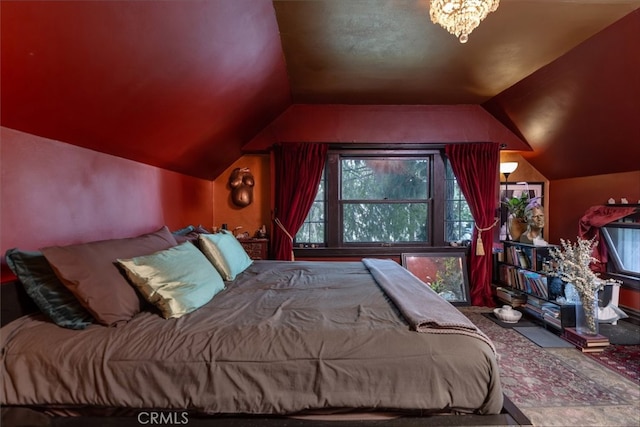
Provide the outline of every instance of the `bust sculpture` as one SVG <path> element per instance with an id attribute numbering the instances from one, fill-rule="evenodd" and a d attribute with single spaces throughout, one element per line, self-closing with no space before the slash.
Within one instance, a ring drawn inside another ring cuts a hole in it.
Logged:
<path id="1" fill-rule="evenodd" d="M 526 209 L 525 213 L 527 224 L 527 229 L 520 237 L 519 242 L 540 245 L 544 245 L 548 244 L 542 239 L 542 229 L 544 228 L 545 222 L 544 209 L 539 205 L 535 205 Z"/>

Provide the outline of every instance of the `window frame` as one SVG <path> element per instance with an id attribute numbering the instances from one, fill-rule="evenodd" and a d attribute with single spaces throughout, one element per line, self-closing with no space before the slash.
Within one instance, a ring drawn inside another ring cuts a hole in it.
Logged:
<path id="1" fill-rule="evenodd" d="M 403 151 L 400 155 L 386 151 L 381 156 L 378 151 L 373 152 L 366 150 L 345 150 L 333 151 L 328 152 L 328 160 L 335 155 L 335 160 L 331 162 L 334 168 L 329 171 L 327 176 L 329 180 L 326 184 L 334 185 L 335 197 L 327 197 L 326 202 L 327 212 L 325 216 L 329 221 L 333 220 L 335 233 L 332 237 L 337 243 L 336 247 L 362 247 L 381 246 L 398 247 L 423 246 L 431 241 L 430 226 L 433 209 L 433 196 L 432 192 L 433 182 L 433 155 L 416 152 Z M 362 159 L 371 158 L 383 160 L 395 159 L 422 160 L 427 159 L 428 185 L 426 199 L 413 200 L 409 199 L 395 200 L 387 202 L 377 199 L 368 200 L 344 199 L 342 195 L 342 172 L 341 165 L 344 158 L 353 158 Z M 427 237 L 427 241 L 410 241 L 394 243 L 386 242 L 345 242 L 343 229 L 344 211 L 346 205 L 359 203 L 370 204 L 378 204 L 382 203 L 397 204 L 419 203 L 427 205 L 427 222 L 424 226 Z"/>
<path id="2" fill-rule="evenodd" d="M 624 269 L 618 257 L 617 250 L 608 232 L 607 228 L 617 228 L 628 229 L 628 228 L 640 230 L 640 223 L 631 223 L 619 222 L 615 221 L 605 225 L 600 229 L 609 253 L 606 269 L 608 270 L 605 276 L 622 281 L 625 286 L 636 290 L 640 290 L 640 274 Z"/>
<path id="3" fill-rule="evenodd" d="M 325 201 L 326 205 L 325 218 L 325 242 L 318 244 L 308 244 L 304 242 L 294 244 L 294 252 L 296 257 L 311 259 L 317 256 L 332 256 L 339 257 L 377 255 L 395 255 L 419 248 L 438 248 L 449 247 L 449 243 L 444 241 L 445 231 L 445 161 L 444 146 L 435 146 L 431 144 L 427 146 L 415 144 L 410 146 L 379 147 L 374 145 L 352 146 L 347 147 L 339 146 L 331 146 L 327 153 L 327 160 L 325 164 Z M 429 185 L 430 202 L 428 207 L 429 223 L 425 225 L 428 238 L 426 242 L 401 242 L 393 244 L 386 243 L 352 242 L 346 243 L 342 242 L 341 229 L 342 218 L 337 213 L 338 196 L 340 191 L 339 166 L 341 157 L 354 157 L 358 157 L 415 158 L 421 158 L 428 157 L 430 170 Z"/>

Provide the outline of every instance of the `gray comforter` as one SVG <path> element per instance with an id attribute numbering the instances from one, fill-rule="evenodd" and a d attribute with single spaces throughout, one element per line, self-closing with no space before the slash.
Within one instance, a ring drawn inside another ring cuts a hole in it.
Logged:
<path id="1" fill-rule="evenodd" d="M 495 353 L 489 341 L 468 320 L 424 285 L 406 290 L 419 304 L 437 333 L 419 333 L 399 311 L 398 302 L 392 302 L 362 262 L 293 262 L 257 261 L 204 307 L 179 319 L 166 320 L 151 311 L 143 312 L 122 327 L 114 328 L 93 325 L 82 331 L 62 329 L 39 315 L 23 317 L 2 328 L 1 372 L 2 380 L 0 404 L 81 407 L 182 409 L 207 413 L 288 414 L 324 408 L 419 410 L 426 412 L 468 412 L 488 414 L 500 413 L 503 399 Z M 394 267 L 378 264 L 378 270 L 392 269 L 383 274 L 392 284 Z M 437 318 L 430 316 L 430 299 L 437 308 Z M 401 272 L 402 281 L 418 280 Z"/>

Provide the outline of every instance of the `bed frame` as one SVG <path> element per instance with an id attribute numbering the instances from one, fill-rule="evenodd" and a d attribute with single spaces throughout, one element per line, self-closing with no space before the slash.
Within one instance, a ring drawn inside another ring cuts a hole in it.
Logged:
<path id="1" fill-rule="evenodd" d="M 38 308 L 28 295 L 18 280 L 11 281 L 0 283 L 0 302 L 1 306 L 0 315 L 0 326 L 4 326 L 14 320 L 24 315 L 38 312 Z"/>
<path id="2" fill-rule="evenodd" d="M 302 419 L 279 416 L 213 416 L 209 417 L 193 414 L 188 415 L 188 426 L 193 427 L 213 426 L 218 427 L 323 427 L 327 426 L 344 427 L 378 426 L 383 427 L 463 426 L 499 425 L 520 426 L 532 425 L 531 421 L 505 396 L 501 414 L 491 415 L 434 415 L 424 416 L 419 413 L 410 413 L 398 418 L 362 421 L 357 419 L 339 421 L 316 419 Z M 96 427 L 137 427 L 141 425 L 136 416 L 96 417 L 92 416 L 64 417 L 51 416 L 36 408 L 11 406 L 0 408 L 0 425 L 7 427 L 29 425 L 35 427 L 83 427 L 89 425 Z M 0 322 L 2 326 L 24 315 L 35 313 L 38 309 L 28 296 L 19 282 L 15 280 L 0 284 L 0 301 L 1 307 Z"/>

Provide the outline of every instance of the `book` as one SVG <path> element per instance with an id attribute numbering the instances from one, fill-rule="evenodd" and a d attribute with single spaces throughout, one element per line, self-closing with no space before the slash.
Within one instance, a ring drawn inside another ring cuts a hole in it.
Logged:
<path id="1" fill-rule="evenodd" d="M 609 342 L 609 338 L 601 334 L 591 335 L 583 335 L 577 332 L 576 328 L 571 327 L 567 327 L 564 331 L 565 334 L 575 338 L 575 339 L 591 343 L 600 342 Z"/>
<path id="2" fill-rule="evenodd" d="M 610 343 L 607 337 L 599 334 L 592 336 L 587 336 L 579 334 L 574 328 L 565 328 L 562 337 L 569 342 L 573 344 L 580 349 L 599 348 L 607 347 Z"/>
<path id="3" fill-rule="evenodd" d="M 602 346 L 604 347 L 593 347 L 587 348 L 577 347 L 584 353 L 594 353 L 603 352 L 606 346 Z"/>
<path id="4" fill-rule="evenodd" d="M 511 290 L 500 287 L 496 287 L 496 296 L 502 301 L 510 303 L 513 307 L 517 307 L 525 304 L 527 299 L 525 295 L 517 293 Z"/>
<path id="5" fill-rule="evenodd" d="M 574 345 L 575 346 L 580 349 L 595 349 L 599 348 L 602 349 L 610 345 L 609 341 L 605 342 L 587 343 L 579 341 L 563 335 L 562 337 L 567 341 Z"/>
<path id="6" fill-rule="evenodd" d="M 523 268 L 529 268 L 530 264 L 529 259 L 526 253 L 522 249 L 518 248 L 516 248 L 518 263 L 517 261 L 517 265 Z"/>

